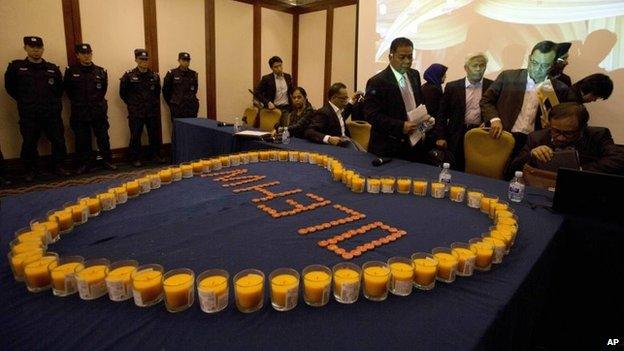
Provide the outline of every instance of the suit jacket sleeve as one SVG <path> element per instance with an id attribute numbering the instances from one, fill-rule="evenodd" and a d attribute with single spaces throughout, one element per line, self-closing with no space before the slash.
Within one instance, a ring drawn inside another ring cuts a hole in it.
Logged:
<path id="1" fill-rule="evenodd" d="M 63 76 L 58 66 L 54 65 L 53 64 L 54 69 L 55 81 L 54 90 L 56 97 L 61 98 L 63 94 L 64 89 L 63 88 Z"/>
<path id="2" fill-rule="evenodd" d="M 583 170 L 595 171 L 600 172 L 616 174 L 624 174 L 624 148 L 621 146 L 615 145 L 609 129 L 605 128 L 600 132 L 593 135 L 590 142 L 595 143 L 598 147 L 599 156 L 595 161 L 583 164 Z"/>
<path id="3" fill-rule="evenodd" d="M 66 92 L 69 99 L 72 100 L 73 98 L 74 97 L 69 95 L 72 91 L 70 88 L 71 81 L 70 78 L 70 69 L 68 66 L 65 70 L 63 81 L 64 88 Z"/>
<path id="4" fill-rule="evenodd" d="M 327 116 L 320 111 L 316 111 L 311 117 L 311 121 L 304 134 L 307 139 L 314 142 L 319 143 L 323 143 L 323 140 L 326 134 L 322 132 L 324 130 L 327 123 Z"/>
<path id="5" fill-rule="evenodd" d="M 496 106 L 503 86 L 504 78 L 503 72 L 496 79 L 484 93 L 480 102 L 481 112 L 482 118 L 484 122 L 490 122 L 491 118 L 500 117 Z"/>
<path id="6" fill-rule="evenodd" d="M 530 133 L 527 138 L 527 141 L 518 154 L 509 165 L 509 171 L 513 172 L 518 171 L 522 171 L 525 164 L 531 162 L 531 150 L 539 145 L 539 141 L 535 140 L 535 133 Z"/>
<path id="7" fill-rule="evenodd" d="M 15 77 L 15 67 L 13 63 L 11 62 L 8 66 L 4 76 L 5 80 L 5 88 L 7 92 L 13 99 L 17 100 L 17 95 Z"/>
<path id="8" fill-rule="evenodd" d="M 393 135 L 399 138 L 402 137 L 403 131 L 404 121 L 400 119 L 388 116 L 384 110 L 385 97 L 382 88 L 379 83 L 373 80 L 369 80 L 367 83 L 366 92 L 363 109 L 367 121 L 378 131 L 383 134 Z"/>
<path id="9" fill-rule="evenodd" d="M 103 83 L 102 81 L 103 86 L 102 93 L 101 92 L 102 99 L 104 99 L 107 92 L 108 86 L 108 74 L 106 70 L 104 69 L 102 69 L 102 75 Z"/>
<path id="10" fill-rule="evenodd" d="M 256 88 L 255 93 L 257 99 L 266 106 L 268 103 L 272 101 L 267 95 L 268 95 L 269 83 L 267 77 L 263 77 Z"/>
<path id="11" fill-rule="evenodd" d="M 120 80 L 120 84 L 119 93 L 121 98 L 124 102 L 124 103 L 128 104 L 128 75 L 124 74 Z"/>
<path id="12" fill-rule="evenodd" d="M 170 100 L 171 100 L 172 90 L 173 77 L 170 71 L 165 75 L 165 77 L 163 83 L 162 93 L 163 93 L 164 100 L 169 104 Z"/>

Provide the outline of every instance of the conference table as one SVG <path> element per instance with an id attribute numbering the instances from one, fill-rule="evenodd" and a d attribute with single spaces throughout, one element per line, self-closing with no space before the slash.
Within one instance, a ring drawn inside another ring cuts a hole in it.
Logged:
<path id="1" fill-rule="evenodd" d="M 106 296 L 90 301 L 81 300 L 77 294 L 66 297 L 54 297 L 51 292 L 29 293 L 23 283 L 15 282 L 6 259 L 1 263 L 0 348 L 7 350 L 60 349 L 309 349 L 395 349 L 440 350 L 505 349 L 507 340 L 518 340 L 518 320 L 530 319 L 532 305 L 543 296 L 538 293 L 540 277 L 548 263 L 548 251 L 563 222 L 563 217 L 542 207 L 551 195 L 544 191 L 529 188 L 524 202 L 510 205 L 519 218 L 520 228 L 515 244 L 501 263 L 484 272 L 479 271 L 468 277 L 459 277 L 452 283 L 436 282 L 435 288 L 429 291 L 415 290 L 407 297 L 390 295 L 382 302 L 369 301 L 362 296 L 353 304 L 340 304 L 332 298 L 325 307 L 311 307 L 305 304 L 300 294 L 297 307 L 285 313 L 272 309 L 266 290 L 264 308 L 247 315 L 236 310 L 232 288 L 228 307 L 219 313 L 209 314 L 202 312 L 197 301 L 187 311 L 168 313 L 163 303 L 147 308 L 136 307 L 132 301 L 112 302 Z M 254 191 L 236 193 L 211 176 L 196 176 L 155 189 L 88 220 L 47 248 L 61 256 L 80 255 L 86 259 L 107 258 L 112 262 L 131 258 L 142 264 L 159 263 L 167 270 L 186 267 L 193 270 L 196 276 L 209 268 L 223 268 L 232 276 L 243 269 L 257 268 L 267 276 L 272 270 L 282 267 L 292 268 L 300 272 L 308 265 L 319 264 L 331 267 L 345 259 L 319 246 L 318 241 L 376 221 L 407 231 L 406 236 L 349 260 L 359 266 L 368 261 L 386 261 L 393 256 L 408 257 L 416 252 L 429 252 L 436 247 L 448 247 L 455 242 L 465 242 L 488 231 L 492 221 L 477 209 L 445 199 L 398 194 L 353 193 L 340 182 L 332 181 L 329 171 L 317 165 L 298 162 L 259 162 L 224 169 L 245 169 L 248 175 L 264 176 L 261 182 L 280 181 L 269 189 L 274 192 L 301 189 L 298 193 L 266 202 L 277 210 L 289 210 L 288 198 L 305 205 L 314 201 L 309 194 L 331 201 L 331 205 L 276 219 L 259 210 L 252 200 L 261 194 Z M 203 119 L 175 120 L 176 163 L 246 150 L 273 148 L 308 151 L 330 155 L 365 176 L 388 175 L 430 179 L 438 178 L 439 168 L 398 160 L 376 168 L 370 164 L 374 156 L 366 153 L 295 139 L 286 145 L 236 138 L 231 127 L 218 127 L 214 121 Z M 108 182 L 48 190 L 3 198 L 0 211 L 1 241 L 5 258 L 14 232 L 47 212 L 81 196 L 105 191 L 121 181 Z M 452 181 L 506 198 L 507 182 L 454 172 Z M 298 235 L 298 229 L 344 217 L 333 205 L 340 205 L 367 215 L 363 219 L 306 235 Z M 352 247 L 385 234 L 375 230 L 342 243 L 346 247 Z"/>

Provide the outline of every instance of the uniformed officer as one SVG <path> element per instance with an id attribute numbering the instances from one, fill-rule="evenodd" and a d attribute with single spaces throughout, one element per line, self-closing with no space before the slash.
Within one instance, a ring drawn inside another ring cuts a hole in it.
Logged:
<path id="1" fill-rule="evenodd" d="M 111 170 L 118 168 L 112 164 L 112 159 L 108 132 L 109 126 L 107 112 L 107 102 L 105 98 L 108 84 L 107 70 L 94 64 L 92 60 L 92 49 L 89 43 L 75 45 L 75 52 L 79 63 L 66 68 L 64 79 L 64 86 L 71 103 L 70 125 L 75 137 L 76 156 L 77 166 L 76 173 L 81 174 L 91 168 L 94 160 L 91 133 L 95 135 L 99 151 L 104 167 Z"/>
<path id="2" fill-rule="evenodd" d="M 159 162 L 165 162 L 159 155 L 161 143 L 160 128 L 161 128 L 160 117 L 160 80 L 158 74 L 149 69 L 149 55 L 147 51 L 143 49 L 136 49 L 134 52 L 137 65 L 135 69 L 127 71 L 120 80 L 120 95 L 123 101 L 127 104 L 130 133 L 130 143 L 129 148 L 130 158 L 134 166 L 139 167 L 143 164 L 140 162 L 141 140 L 141 136 L 144 126 L 147 130 L 150 148 L 150 153 L 153 159 Z"/>
<path id="3" fill-rule="evenodd" d="M 10 63 L 5 74 L 5 87 L 9 95 L 17 101 L 20 130 L 23 139 L 21 156 L 26 168 L 25 180 L 31 181 L 38 171 L 38 141 L 42 132 L 51 144 L 54 173 L 61 176 L 66 176 L 70 174 L 61 166 L 66 154 L 63 123 L 61 117 L 62 106 L 61 99 L 63 92 L 62 76 L 58 66 L 50 62 L 45 61 L 42 57 L 44 50 L 42 38 L 34 36 L 27 36 L 22 39 L 27 56 L 24 60 L 15 60 Z"/>
<path id="4" fill-rule="evenodd" d="M 196 96 L 198 87 L 198 76 L 197 72 L 189 68 L 191 58 L 189 53 L 184 52 L 180 52 L 178 56 L 179 67 L 168 71 L 164 79 L 163 86 L 163 96 L 169 107 L 171 114 L 171 118 L 186 118 L 197 117 L 199 105 L 199 102 Z"/>

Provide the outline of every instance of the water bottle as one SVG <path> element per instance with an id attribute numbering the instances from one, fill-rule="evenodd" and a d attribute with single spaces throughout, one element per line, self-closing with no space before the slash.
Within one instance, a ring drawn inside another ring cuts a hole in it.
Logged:
<path id="1" fill-rule="evenodd" d="M 287 127 L 283 127 L 282 138 L 282 144 L 289 144 L 290 140 L 290 137 L 289 132 Z"/>
<path id="2" fill-rule="evenodd" d="M 435 124 L 435 119 L 434 117 L 430 117 L 430 118 L 426 120 L 422 123 L 420 125 L 418 128 L 423 134 L 432 129 Z"/>
<path id="3" fill-rule="evenodd" d="M 445 162 L 444 164 L 443 162 L 443 168 L 439 175 L 439 181 L 445 184 L 445 191 L 448 191 L 451 181 L 451 176 L 452 178 L 449 168 L 450 168 L 450 164 Z"/>
<path id="4" fill-rule="evenodd" d="M 234 126 L 234 132 L 240 132 L 242 130 L 242 126 L 239 117 L 235 117 Z"/>
<path id="5" fill-rule="evenodd" d="M 508 197 L 512 202 L 517 202 L 517 203 L 521 202 L 524 196 L 525 188 L 523 177 L 523 173 L 520 171 L 516 171 L 514 177 L 509 184 Z"/>

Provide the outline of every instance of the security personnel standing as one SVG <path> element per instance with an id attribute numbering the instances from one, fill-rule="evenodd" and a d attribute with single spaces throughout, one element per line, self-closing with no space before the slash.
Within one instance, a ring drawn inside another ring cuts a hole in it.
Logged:
<path id="1" fill-rule="evenodd" d="M 127 71 L 120 80 L 120 95 L 123 101 L 127 104 L 130 133 L 129 155 L 132 162 L 135 167 L 140 167 L 142 164 L 140 160 L 141 148 L 141 137 L 144 126 L 147 130 L 150 148 L 150 153 L 153 159 L 161 163 L 165 161 L 159 155 L 161 145 L 160 128 L 161 130 L 160 113 L 160 82 L 159 75 L 149 69 L 149 55 L 147 51 L 143 49 L 135 49 L 134 52 L 137 65 L 135 69 Z"/>
<path id="2" fill-rule="evenodd" d="M 66 153 L 63 123 L 61 117 L 62 106 L 61 99 L 63 92 L 63 85 L 61 72 L 55 64 L 45 61 L 42 57 L 44 51 L 42 38 L 33 36 L 25 36 L 23 40 L 27 58 L 20 60 L 15 60 L 10 63 L 5 74 L 5 87 L 9 95 L 17 101 L 20 130 L 23 139 L 21 156 L 26 168 L 25 180 L 29 181 L 33 180 L 38 170 L 38 142 L 42 131 L 51 144 L 54 174 L 65 176 L 70 175 L 62 166 Z"/>
<path id="3" fill-rule="evenodd" d="M 191 58 L 189 53 L 184 52 L 180 52 L 178 56 L 179 67 L 168 71 L 164 79 L 163 86 L 163 96 L 170 109 L 172 119 L 179 118 L 192 118 L 197 117 L 199 105 L 199 102 L 196 96 L 198 87 L 198 75 L 196 71 L 189 69 L 190 62 Z"/>
<path id="4" fill-rule="evenodd" d="M 103 161 L 103 167 L 114 171 L 117 167 L 112 164 L 112 159 L 108 132 L 109 126 L 107 112 L 107 102 L 105 98 L 108 84 L 107 70 L 94 64 L 92 60 L 92 50 L 90 44 L 83 43 L 75 46 L 75 52 L 79 63 L 66 68 L 64 79 L 64 86 L 71 103 L 70 127 L 74 131 L 77 160 L 76 174 L 81 174 L 90 169 L 94 160 L 92 153 L 92 144 L 91 131 L 95 135 L 100 155 Z"/>

